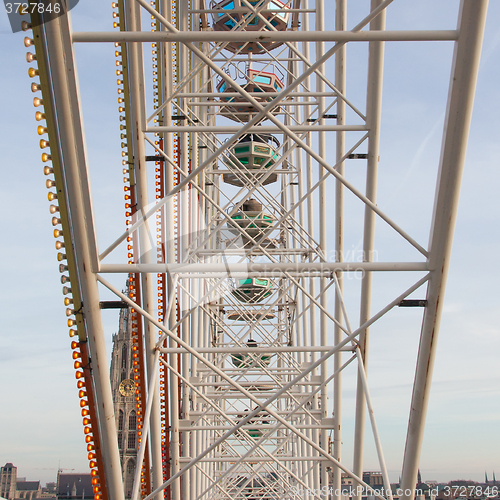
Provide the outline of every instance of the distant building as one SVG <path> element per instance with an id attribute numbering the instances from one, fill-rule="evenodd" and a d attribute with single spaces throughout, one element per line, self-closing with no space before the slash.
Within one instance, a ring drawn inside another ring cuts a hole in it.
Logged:
<path id="1" fill-rule="evenodd" d="M 376 471 L 378 472 L 369 471 L 367 472 L 363 472 L 363 481 L 366 483 L 375 490 L 377 490 L 382 489 L 384 485 L 382 472 Z"/>
<path id="2" fill-rule="evenodd" d="M 12 500 L 15 498 L 17 478 L 17 468 L 11 463 L 7 463 L 2 467 L 0 469 L 0 496 L 8 500 Z"/>
<path id="3" fill-rule="evenodd" d="M 42 494 L 53 495 L 55 495 L 57 491 L 57 482 L 47 482 L 45 487 L 42 488 Z"/>
<path id="4" fill-rule="evenodd" d="M 19 479 L 16 483 L 16 492 L 15 499 L 21 499 L 32 500 L 41 496 L 42 490 L 41 486 L 40 481 L 25 481 L 27 480 L 19 481 Z"/>
<path id="5" fill-rule="evenodd" d="M 136 408 L 134 375 L 132 349 L 133 345 L 132 338 L 132 322 L 129 308 L 120 310 L 118 334 L 113 335 L 113 344 L 110 375 L 118 437 L 118 444 L 122 467 L 125 498 L 131 498 L 134 478 L 136 468 L 138 448 L 138 438 L 137 434 L 138 428 Z"/>
<path id="6" fill-rule="evenodd" d="M 89 500 L 93 500 L 94 498 L 93 488 L 90 474 L 71 474 L 59 473 L 58 476 L 56 496 L 58 500 L 61 499 Z"/>

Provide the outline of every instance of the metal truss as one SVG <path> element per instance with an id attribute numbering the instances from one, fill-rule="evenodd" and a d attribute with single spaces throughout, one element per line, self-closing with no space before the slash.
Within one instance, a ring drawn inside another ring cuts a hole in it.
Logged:
<path id="1" fill-rule="evenodd" d="M 53 197 L 58 206 L 64 278 L 72 286 L 68 321 L 78 339 L 76 349 L 85 397 L 96 498 L 125 499 L 100 306 L 100 287 L 106 287 L 131 308 L 137 355 L 134 359 L 140 445 L 132 498 L 207 499 L 290 499 L 298 487 L 319 499 L 327 488 L 337 498 L 343 472 L 362 487 L 365 432 L 367 412 L 384 481 L 385 494 L 373 493 L 379 498 L 393 498 L 367 379 L 369 328 L 416 291 L 426 295 L 402 474 L 402 490 L 411 490 L 416 482 L 435 353 L 488 0 L 462 0 L 456 31 L 385 31 L 385 18 L 393 0 L 372 0 L 369 14 L 348 31 L 346 24 L 347 0 L 335 0 L 335 26 L 326 24 L 323 0 L 233 1 L 120 0 L 113 4 L 116 32 L 72 32 L 68 16 L 32 13 L 33 37 L 45 112 L 40 132 L 49 136 Z M 419 242 L 376 204 L 385 42 L 444 41 L 455 42 L 445 126 L 429 245 Z M 97 248 L 74 50 L 75 43 L 115 43 L 125 182 L 126 226 L 107 249 Z M 355 431 L 352 468 L 342 463 L 342 373 L 355 365 L 357 378 Z M 346 46 L 350 43 L 369 44 L 366 103 L 351 99 L 346 84 Z M 420 255 L 415 262 L 374 262 L 376 219 L 384 223 Z M 395 289 L 391 300 L 380 311 L 372 312 L 373 275 L 378 272 L 415 273 L 413 284 L 405 290 Z M 344 200 L 352 194 L 365 209 L 362 219 L 363 261 L 345 260 L 345 226 L 354 222 Z M 356 319 L 344 296 L 346 273 L 362 276 Z M 364 192 L 346 178 L 346 161 L 355 157 L 367 166 Z M 126 275 L 130 288 L 123 293 L 108 281 L 110 272 Z M 154 102 L 147 105 L 146 85 L 153 86 Z M 153 72 L 145 57 L 153 43 Z M 151 31 L 144 29 L 146 19 L 151 18 Z"/>

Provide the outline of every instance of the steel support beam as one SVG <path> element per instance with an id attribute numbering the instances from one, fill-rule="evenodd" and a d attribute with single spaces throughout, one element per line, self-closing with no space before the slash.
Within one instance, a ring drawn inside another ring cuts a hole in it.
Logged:
<path id="1" fill-rule="evenodd" d="M 334 379 L 333 398 L 334 402 L 333 409 L 333 435 L 332 452 L 334 457 L 340 462 L 342 457 L 342 372 Z M 335 183 L 335 262 L 344 262 L 344 185 L 337 179 Z M 335 86 L 344 96 L 346 92 L 346 48 L 345 44 L 335 55 Z M 336 161 L 338 165 L 337 170 L 341 176 L 345 176 L 345 164 L 343 160 L 345 153 L 345 131 L 337 131 L 336 136 Z M 346 31 L 347 15 L 347 0 L 336 0 L 335 23 L 336 31 Z M 335 296 L 335 318 L 341 325 L 343 320 L 343 313 L 341 300 L 343 291 L 343 274 L 338 273 L 337 280 L 337 288 Z M 342 472 L 339 468 L 333 466 L 333 474 L 331 488 L 334 498 L 340 499 L 341 486 Z M 345 125 L 346 111 L 346 104 L 344 100 L 337 100 L 337 124 L 341 126 Z M 337 370 L 343 363 L 342 352 L 338 351 L 334 356 L 334 369 Z M 335 324 L 334 329 L 334 340 L 336 344 L 341 341 L 344 332 Z"/>
<path id="2" fill-rule="evenodd" d="M 101 264 L 98 272 L 107 273 L 146 272 L 155 273 L 166 272 L 175 274 L 180 273 L 203 273 L 208 272 L 228 275 L 251 272 L 260 273 L 275 273 L 280 274 L 287 273 L 337 272 L 398 271 L 428 271 L 428 264 L 423 262 L 416 262 L 412 263 L 402 262 L 387 263 L 379 262 L 307 262 L 297 263 L 275 262 L 241 263 L 214 263 L 149 264 Z"/>
<path id="3" fill-rule="evenodd" d="M 384 44 L 379 41 L 371 41 L 369 45 L 367 104 L 367 125 L 370 131 L 368 141 L 368 155 L 366 181 L 366 196 L 372 203 L 376 203 L 381 121 L 383 78 Z M 356 402 L 355 435 L 353 465 L 353 470 L 358 474 L 362 474 L 363 468 L 366 409 L 365 394 L 363 388 L 362 376 L 358 373 Z M 363 241 L 363 262 L 369 262 L 373 261 L 373 254 L 375 238 L 375 213 L 365 205 Z M 372 285 L 372 274 L 368 271 L 363 277 L 361 287 L 360 324 L 364 324 L 370 316 Z M 360 351 L 364 366 L 362 370 L 367 371 L 368 365 L 369 329 L 367 329 L 361 333 L 359 340 Z M 386 11 L 384 10 L 370 23 L 370 31 L 376 33 L 385 30 Z M 371 10 L 373 11 L 381 4 L 381 0 L 371 0 Z M 357 494 L 358 500 L 362 495 Z"/>
<path id="4" fill-rule="evenodd" d="M 137 213 L 139 217 L 145 212 L 149 203 L 148 196 L 146 150 L 143 130 L 146 124 L 146 97 L 144 67 L 142 47 L 137 44 L 129 44 L 128 50 L 129 60 L 129 73 L 131 110 L 132 142 L 134 163 L 134 170 L 136 185 Z M 152 408 L 150 426 L 150 447 L 152 470 L 152 489 L 156 489 L 163 482 L 162 469 L 161 428 L 159 397 L 159 393 L 156 389 L 154 394 L 148 394 Z M 158 365 L 155 361 L 155 353 L 156 333 L 150 322 L 145 319 L 143 327 L 147 375 L 148 379 L 152 379 L 154 371 L 158 370 Z M 155 243 L 151 238 L 150 221 L 146 219 L 139 230 L 140 251 L 139 262 L 145 264 L 151 264 L 153 250 Z M 151 314 L 154 310 L 154 296 L 153 281 L 155 277 L 150 273 L 141 273 L 141 290 L 143 307 Z M 134 2 L 125 2 L 127 30 L 141 30 L 141 8 Z"/>
<path id="5" fill-rule="evenodd" d="M 74 32 L 71 40 L 75 43 L 144 42 L 166 42 L 170 43 L 179 42 L 183 43 L 218 42 L 240 41 L 244 43 L 252 41 L 267 42 L 273 41 L 288 42 L 357 42 L 380 41 L 455 41 L 458 37 L 458 30 L 442 30 L 430 31 L 418 30 L 408 31 L 386 31 L 378 33 L 369 31 L 352 32 L 348 31 L 341 32 L 337 31 L 232 31 L 228 32 L 216 31 L 186 32 L 180 31 L 175 33 L 171 32 Z"/>
<path id="6" fill-rule="evenodd" d="M 460 7 L 459 24 L 460 37 L 455 45 L 448 102 L 445 120 L 444 132 L 430 240 L 429 266 L 431 270 L 426 299 L 427 303 L 423 320 L 409 419 L 403 466 L 401 487 L 405 493 L 400 497 L 404 500 L 413 500 L 421 452 L 439 329 L 444 301 L 444 293 L 449 268 L 452 243 L 456 220 L 461 181 L 465 159 L 485 24 L 488 0 L 462 0 Z"/>
<path id="7" fill-rule="evenodd" d="M 64 176 L 71 230 L 71 235 L 66 236 L 73 239 L 77 267 L 78 279 L 71 285 L 80 288 L 83 309 L 79 312 L 83 316 L 87 334 L 102 450 L 108 497 L 115 500 L 124 500 L 124 493 L 112 394 L 109 376 L 109 367 L 100 308 L 99 290 L 95 272 L 97 268 L 97 247 L 87 166 L 87 161 L 78 87 L 73 48 L 71 42 L 70 13 L 63 16 L 46 16 L 44 26 L 45 42 L 44 47 L 46 62 L 50 75 L 53 107 L 57 118 L 57 128 L 60 147 L 61 167 Z"/>

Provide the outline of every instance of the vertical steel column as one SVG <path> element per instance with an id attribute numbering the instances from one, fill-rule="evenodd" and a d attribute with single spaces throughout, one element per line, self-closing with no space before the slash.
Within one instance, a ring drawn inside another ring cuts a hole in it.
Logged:
<path id="1" fill-rule="evenodd" d="M 334 371 L 338 372 L 333 384 L 334 412 L 333 447 L 332 454 L 340 463 L 342 455 L 342 373 L 340 369 L 343 362 L 343 356 L 341 350 L 334 355 Z M 335 210 L 335 260 L 342 263 L 344 259 L 344 185 L 336 179 Z M 335 87 L 345 96 L 346 80 L 345 68 L 346 58 L 346 43 L 335 53 Z M 336 161 L 338 165 L 337 170 L 343 177 L 345 172 L 345 166 L 344 162 L 339 163 L 345 153 L 345 132 L 339 131 L 336 135 Z M 346 0 L 336 0 L 335 27 L 336 31 L 346 31 Z M 345 119 L 346 105 L 343 99 L 337 98 L 337 125 L 345 125 Z M 330 488 L 335 492 L 340 492 L 342 471 L 337 467 L 333 466 L 333 483 Z M 335 318 L 341 324 L 343 319 L 341 298 L 337 292 L 335 298 Z M 334 341 L 335 345 L 341 342 L 344 334 L 338 325 L 334 325 Z M 337 277 L 340 294 L 343 290 L 343 273 L 338 273 Z M 335 493 L 334 497 L 341 497 Z"/>
<path id="2" fill-rule="evenodd" d="M 326 184 L 324 181 L 319 188 L 319 197 L 320 211 L 319 213 L 321 260 L 327 261 L 327 212 L 326 205 L 327 199 L 326 188 Z M 316 0 L 316 31 L 320 32 L 324 31 L 324 0 Z M 320 345 L 324 346 L 328 344 L 327 335 L 327 318 L 324 312 L 320 312 Z M 328 414 L 328 393 L 327 386 L 323 385 L 320 396 L 321 406 L 321 413 L 322 419 L 327 418 Z M 320 278 L 320 285 L 321 293 L 320 304 L 326 311 L 327 305 L 327 278 Z M 320 131 L 318 134 L 318 153 L 322 158 L 326 158 L 326 133 Z M 324 125 L 325 97 L 317 97 L 318 105 L 318 124 Z M 326 463 L 322 462 L 320 466 L 320 483 L 321 487 L 328 487 L 328 475 L 326 469 Z M 328 440 L 329 438 L 327 429 L 320 429 L 322 449 L 328 450 Z M 324 55 L 325 51 L 325 46 L 324 42 L 316 42 L 316 60 Z M 321 383 L 325 382 L 327 378 L 328 363 L 323 363 L 320 368 L 320 377 Z M 325 92 L 325 84 L 322 78 L 316 75 L 316 92 Z M 318 178 L 321 178 L 324 173 L 324 169 L 318 164 Z M 318 66 L 318 71 L 324 75 L 325 65 Z"/>
<path id="3" fill-rule="evenodd" d="M 140 215 L 147 210 L 148 200 L 148 191 L 146 155 L 144 135 L 143 131 L 146 127 L 146 114 L 144 70 L 141 44 L 133 43 L 128 46 L 129 62 L 129 81 L 130 85 L 132 125 L 134 131 L 133 135 L 134 169 L 136 184 L 137 208 Z M 161 425 L 159 398 L 159 393 L 157 389 L 152 396 L 152 409 L 150 421 L 150 439 L 151 463 L 153 471 L 152 480 L 153 491 L 162 484 Z M 147 378 L 151 380 L 153 371 L 158 369 L 155 359 L 156 334 L 152 324 L 144 318 L 144 335 Z M 152 264 L 152 252 L 156 244 L 149 229 L 149 221 L 145 220 L 139 230 L 140 250 L 140 263 Z M 154 315 L 154 301 L 153 274 L 143 273 L 141 277 L 142 299 L 142 306 L 149 314 Z M 141 31 L 141 19 L 140 6 L 135 2 L 126 2 L 126 14 L 127 30 Z"/>
<path id="4" fill-rule="evenodd" d="M 164 420 L 166 441 L 162 446 L 168 459 L 163 467 L 166 479 L 170 478 L 171 470 L 171 464 L 174 459 L 171 452 L 171 434 L 170 430 L 171 418 L 171 404 L 172 390 L 171 379 L 168 368 L 164 367 L 164 379 L 165 387 L 160 388 L 164 390 L 165 419 Z M 157 71 L 162 75 L 161 79 L 162 85 L 158 93 L 162 104 L 173 92 L 172 43 L 161 43 L 161 61 Z M 174 205 L 172 196 L 164 206 L 165 254 L 165 263 L 174 263 L 175 257 L 173 222 Z M 165 192 L 170 192 L 174 186 L 173 175 L 173 166 L 168 162 L 164 162 Z M 174 158 L 173 134 L 168 133 L 163 135 L 164 150 L 170 159 Z M 172 5 L 171 0 L 160 0 L 160 13 L 170 21 L 172 17 Z M 168 127 L 172 125 L 171 107 L 170 103 L 163 111 L 162 115 L 164 124 Z M 162 293 L 172 296 L 172 278 L 167 272 L 166 277 L 166 289 Z M 170 327 L 172 326 L 171 318 L 175 315 L 176 307 L 173 307 L 169 316 L 164 318 L 164 324 Z M 171 489 L 170 485 L 165 492 L 166 500 L 171 500 Z M 164 32 L 168 30 L 160 22 L 160 30 Z"/>
<path id="5" fill-rule="evenodd" d="M 179 191 L 180 205 L 180 212 L 178 216 L 178 228 L 180 239 L 179 251 L 181 258 L 181 262 L 186 262 L 188 249 L 191 238 L 191 220 L 189 212 L 189 200 L 191 187 L 188 183 Z M 181 169 L 185 172 L 190 172 L 189 132 L 181 132 L 180 137 L 180 144 L 179 153 Z M 179 71 L 178 82 L 184 81 L 189 71 L 188 60 L 191 51 L 183 44 L 179 44 L 178 54 L 179 60 Z M 188 15 L 189 0 L 182 0 L 178 5 L 179 31 L 189 31 Z M 189 389 L 185 383 L 181 381 L 181 403 L 180 410 L 182 419 L 189 418 Z M 184 429 L 180 435 L 181 451 L 181 456 L 189 456 L 189 443 L 190 433 Z M 190 325 L 193 320 L 191 316 L 180 325 L 181 337 L 185 342 L 190 344 Z M 188 293 L 182 289 L 180 296 L 181 312 L 182 317 L 190 308 L 190 299 Z M 182 476 L 181 483 L 181 493 L 183 498 L 190 498 L 190 487 L 189 474 Z M 180 368 L 182 377 L 189 378 L 189 354 L 182 354 Z M 181 115 L 188 117 L 187 99 L 181 98 L 180 103 Z M 185 279 L 183 285 L 190 292 L 191 286 L 189 279 Z M 192 90 L 192 81 L 186 87 L 187 92 Z M 185 122 L 189 123 L 186 117 Z"/>
<path id="6" fill-rule="evenodd" d="M 179 356 L 174 352 L 170 356 L 170 364 L 172 368 L 169 379 L 170 383 L 169 395 L 170 407 L 170 455 L 171 459 L 170 468 L 171 476 L 176 474 L 180 469 L 180 446 L 179 423 L 179 377 L 173 372 L 178 370 L 179 366 L 178 360 Z M 175 196 L 181 196 L 178 194 L 171 197 L 166 205 L 167 251 L 167 263 L 176 263 L 176 240 L 177 234 L 175 228 L 179 215 L 176 211 L 176 201 Z M 176 81 L 175 77 L 177 70 L 174 66 L 173 53 L 175 47 L 177 58 L 180 43 L 170 45 L 171 51 L 166 57 L 166 64 L 165 93 L 167 98 L 172 95 Z M 173 19 L 178 17 L 178 5 L 176 0 L 167 0 L 167 19 L 175 23 Z M 180 479 L 176 479 L 170 486 L 171 500 L 180 500 Z M 171 190 L 174 186 L 174 171 L 171 164 L 167 163 L 167 189 Z M 179 304 L 179 298 L 176 294 L 177 307 L 173 308 L 168 321 L 169 328 L 173 328 L 176 321 L 177 308 Z M 171 149 L 170 156 L 173 160 L 175 147 L 173 134 L 167 134 L 168 145 Z M 172 112 L 173 106 L 169 105 L 166 109 L 166 123 L 172 124 Z M 170 274 L 168 275 L 169 295 L 173 286 Z M 178 347 L 173 339 L 169 339 L 169 347 Z"/>
<path id="7" fill-rule="evenodd" d="M 407 500 L 413 499 L 422 444 L 439 328 L 444 299 L 444 293 L 448 272 L 460 190 L 480 58 L 488 0 L 462 0 L 459 17 L 460 36 L 455 45 L 448 103 L 445 121 L 437 188 L 429 246 L 430 250 L 428 262 L 431 272 L 427 293 L 427 306 L 424 314 L 410 412 L 403 466 L 401 487 L 404 493 L 401 498 Z"/>
<path id="8" fill-rule="evenodd" d="M 309 321 L 304 323 L 303 346 L 317 346 L 317 340 L 315 335 L 317 322 L 316 319 L 315 309 L 313 306 L 305 313 L 304 318 Z M 309 193 L 313 185 L 312 159 L 310 155 L 301 151 L 301 154 L 306 154 L 305 162 L 306 176 L 306 191 Z M 314 215 L 315 209 L 312 196 L 307 197 L 307 227 L 310 234 L 314 234 Z M 301 456 L 313 456 L 312 448 L 301 439 L 299 443 Z M 311 42 L 307 41 L 302 43 L 302 49 L 305 59 L 310 61 L 310 48 Z M 308 291 L 311 297 L 316 297 L 315 279 L 309 278 Z M 314 478 L 312 473 L 308 473 L 305 479 L 306 485 L 311 489 L 316 488 Z M 304 355 L 304 366 L 308 363 L 316 361 L 317 357 L 317 353 L 308 353 Z M 302 26 L 304 31 L 309 31 L 310 21 L 308 13 L 304 15 Z M 303 117 L 310 118 L 311 110 L 311 105 L 304 105 Z M 303 88 L 310 89 L 312 79 L 309 75 L 304 82 Z M 300 463 L 303 473 L 309 469 L 310 462 Z M 306 142 L 308 146 L 312 146 L 312 141 L 311 132 L 306 135 Z M 314 438 L 312 429 L 308 429 L 304 431 L 309 438 Z M 304 0 L 304 8 L 308 9 L 310 5 L 309 0 Z M 303 293 L 302 295 L 304 304 L 308 303 L 307 295 Z M 307 392 L 313 391 L 312 387 L 305 386 L 304 389 Z M 302 69 L 304 73 L 308 69 L 307 65 L 304 62 Z M 314 397 L 312 404 L 317 406 L 317 396 Z M 305 100 L 310 101 L 310 97 L 306 97 Z M 312 423 L 310 417 L 307 422 Z"/>
<path id="9" fill-rule="evenodd" d="M 64 174 L 74 246 L 80 291 L 83 305 L 81 310 L 86 328 L 91 361 L 92 375 L 99 421 L 99 427 L 108 497 L 112 499 L 120 500 L 124 499 L 124 494 L 115 418 L 104 332 L 99 304 L 99 292 L 95 273 L 98 269 L 97 248 L 87 167 L 87 162 L 80 106 L 75 104 L 80 102 L 78 89 L 76 68 L 71 40 L 70 15 L 68 14 L 51 19 L 51 15 L 44 16 L 45 54 L 47 66 L 50 70 L 53 106 L 56 113 L 61 151 L 61 167 Z"/>
<path id="10" fill-rule="evenodd" d="M 366 197 L 375 204 L 376 201 L 377 177 L 378 170 L 381 114 L 383 74 L 384 42 L 369 42 L 368 84 L 366 121 L 369 132 L 366 189 Z M 361 377 L 358 373 L 357 388 L 353 472 L 362 478 L 363 468 L 364 441 L 366 414 L 366 404 Z M 375 233 L 375 223 L 376 213 L 366 205 L 363 241 L 363 262 L 369 262 L 373 261 L 373 256 Z M 360 325 L 364 324 L 370 317 L 372 282 L 372 273 L 366 272 L 362 281 L 360 312 Z M 359 344 L 366 372 L 368 367 L 369 328 L 360 333 Z M 384 8 L 370 23 L 370 30 L 385 30 L 385 24 L 386 12 Z M 383 0 L 371 0 L 371 7 L 372 12 L 381 4 Z"/>

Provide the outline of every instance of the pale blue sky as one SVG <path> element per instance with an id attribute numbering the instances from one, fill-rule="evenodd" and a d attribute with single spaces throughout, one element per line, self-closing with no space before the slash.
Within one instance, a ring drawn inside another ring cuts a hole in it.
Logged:
<path id="1" fill-rule="evenodd" d="M 2 169 L 1 198 L 6 209 L 4 234 L 0 250 L 1 287 L 0 292 L 0 422 L 2 426 L 0 465 L 10 461 L 18 466 L 18 474 L 29 479 L 54 480 L 58 466 L 86 472 L 87 462 L 57 263 L 33 107 L 22 33 L 10 34 L 6 14 L 0 16 L 2 115 L 0 126 Z M 485 470 L 500 473 L 500 329 L 498 325 L 499 232 L 500 146 L 500 3 L 492 0 L 490 5 L 448 285 L 421 464 L 423 479 L 448 480 L 459 477 L 482 480 Z M 379 192 L 379 205 L 426 244 L 451 60 L 452 43 L 387 45 Z M 400 471 L 418 337 L 419 312 L 398 310 L 373 329 L 370 375 L 374 401 L 392 480 L 397 480 Z M 95 115 L 94 125 L 86 129 L 97 213 L 107 212 L 111 219 L 122 220 L 120 175 L 108 183 L 110 165 L 118 173 L 119 145 L 113 47 L 96 45 L 77 53 L 85 115 Z M 388 13 L 388 29 L 454 29 L 458 0 L 395 0 Z M 73 12 L 74 29 L 111 30 L 111 6 L 91 0 L 81 0 Z M 350 75 L 348 95 L 364 106 L 363 91 L 356 74 L 363 75 L 363 48 L 352 47 L 347 65 Z M 390 260 L 403 252 L 379 223 L 380 260 Z M 345 464 L 350 465 L 349 445 L 352 426 L 348 390 L 345 411 Z M 352 0 L 349 27 L 368 7 L 369 1 Z M 117 327 L 117 313 L 105 312 L 105 325 L 110 337 Z M 103 246 L 108 240 L 106 222 L 97 221 Z M 369 443 L 366 469 L 378 468 Z M 374 298 L 374 311 L 384 297 Z"/>

